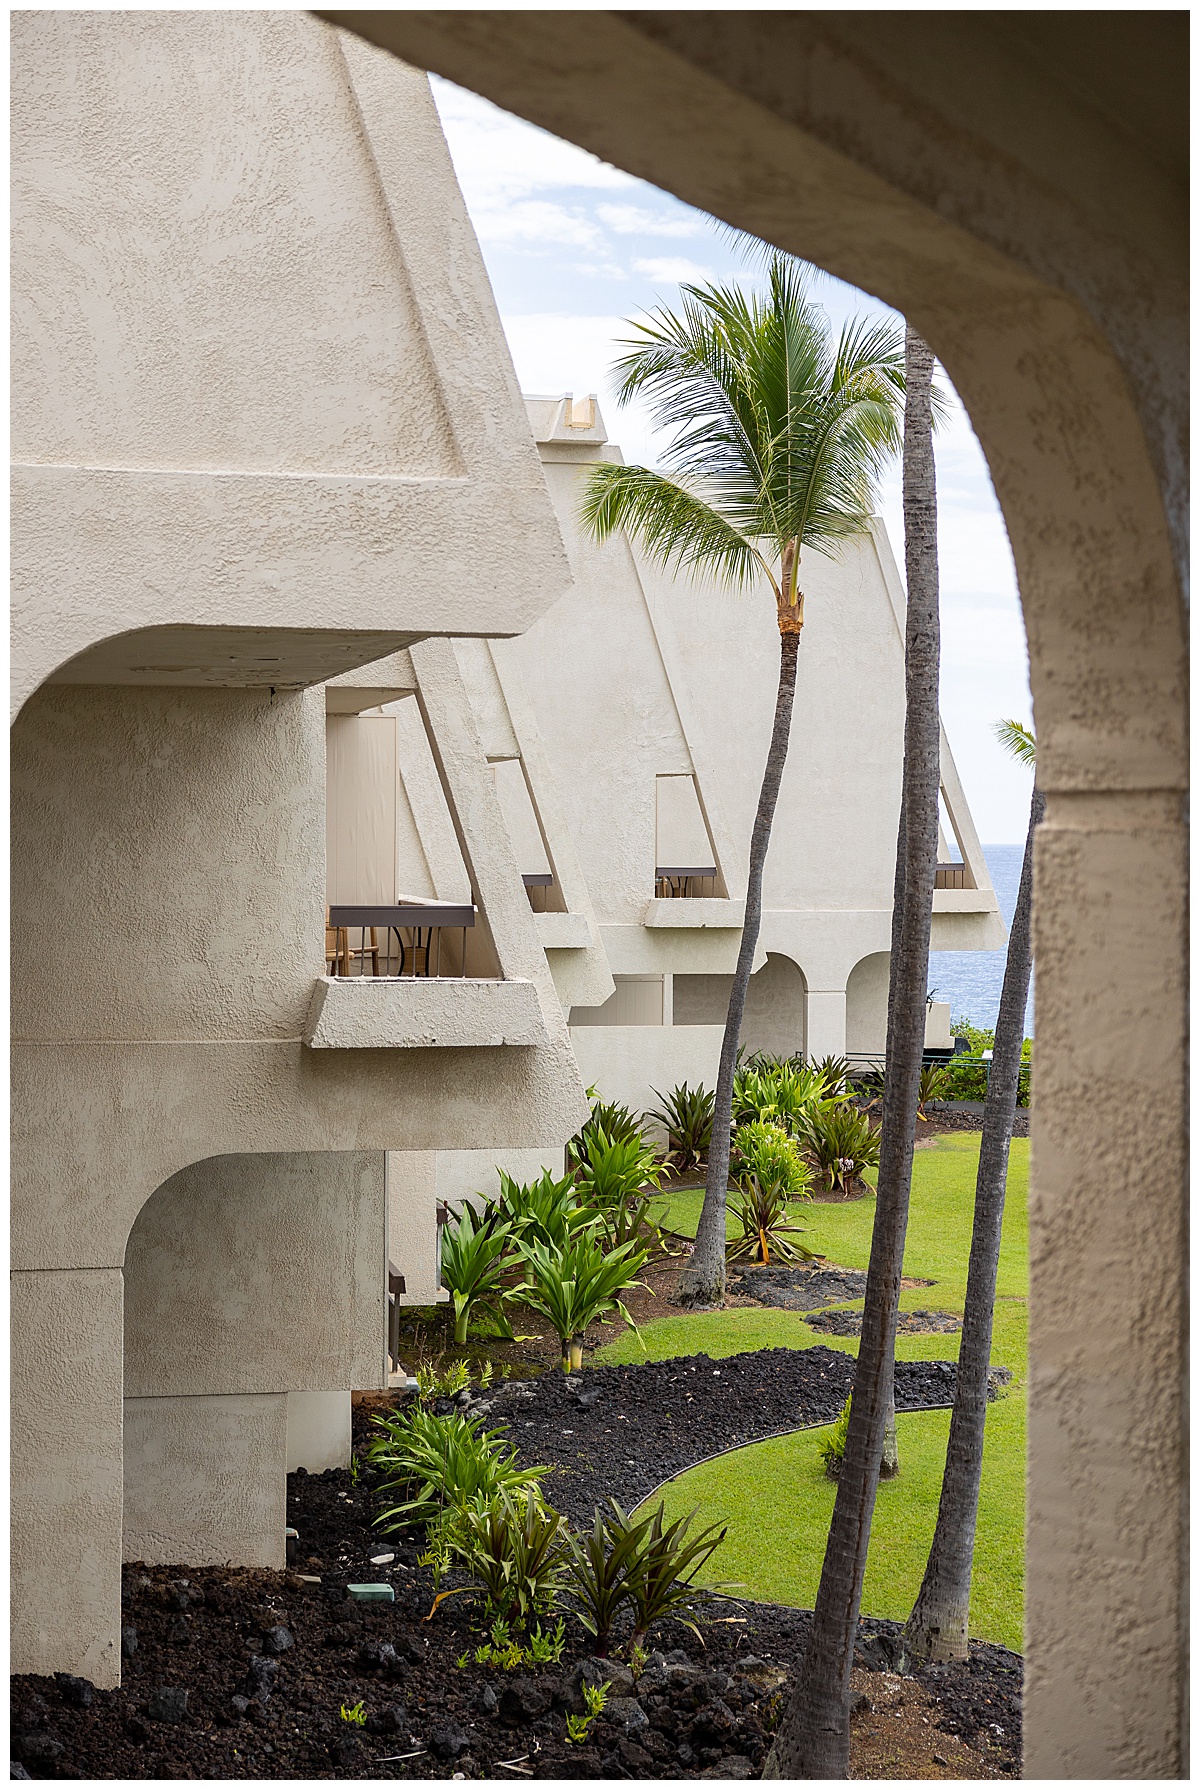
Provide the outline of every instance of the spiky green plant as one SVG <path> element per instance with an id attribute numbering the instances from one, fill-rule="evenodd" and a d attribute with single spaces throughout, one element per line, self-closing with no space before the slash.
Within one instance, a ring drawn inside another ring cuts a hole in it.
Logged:
<path id="1" fill-rule="evenodd" d="M 632 1603 L 631 1576 L 640 1569 L 640 1550 L 651 1525 L 649 1517 L 638 1522 L 628 1516 L 614 1500 L 610 1500 L 611 1516 L 596 1507 L 591 1529 L 567 1538 L 566 1589 L 575 1606 L 575 1614 L 586 1631 L 594 1637 L 595 1651 L 601 1658 L 607 1655 L 615 1624 L 622 1610 Z"/>
<path id="2" fill-rule="evenodd" d="M 589 1117 L 582 1128 L 567 1144 L 567 1159 L 570 1166 L 585 1157 L 589 1141 L 597 1131 L 602 1131 L 607 1140 L 628 1140 L 644 1143 L 641 1117 L 621 1103 L 605 1102 L 590 1088 L 587 1093 L 593 1099 Z"/>
<path id="3" fill-rule="evenodd" d="M 571 1175 L 556 1180 L 547 1170 L 537 1181 L 526 1184 L 519 1183 L 501 1170 L 500 1175 L 500 1194 L 494 1209 L 513 1246 L 519 1240 L 539 1242 L 560 1248 L 578 1231 L 598 1222 L 597 1215 L 580 1203 L 575 1177 Z"/>
<path id="4" fill-rule="evenodd" d="M 438 1416 L 417 1406 L 398 1414 L 377 1417 L 373 1422 L 380 1433 L 368 1445 L 367 1453 L 381 1477 L 380 1493 L 383 1498 L 400 1491 L 409 1495 L 380 1512 L 375 1523 L 389 1531 L 436 1520 L 444 1511 L 498 1495 L 536 1488 L 549 1467 L 517 1467 L 515 1446 L 501 1439 L 504 1430 L 483 1431 L 481 1418 L 467 1418 L 460 1413 Z"/>
<path id="5" fill-rule="evenodd" d="M 552 1608 L 562 1581 L 565 1553 L 563 1517 L 542 1502 L 530 1488 L 520 1497 L 502 1489 L 491 1497 L 478 1497 L 456 1509 L 448 1519 L 445 1534 L 450 1551 L 461 1563 L 464 1571 L 483 1588 L 491 1611 L 520 1628 Z"/>
<path id="6" fill-rule="evenodd" d="M 675 1172 L 681 1174 L 698 1165 L 707 1154 L 711 1138 L 715 1095 L 701 1084 L 692 1089 L 686 1082 L 676 1086 L 668 1096 L 653 1088 L 660 1103 L 659 1107 L 650 1110 L 643 1116 L 648 1120 L 663 1127 L 667 1134 L 667 1147 Z"/>
<path id="7" fill-rule="evenodd" d="M 575 1196 L 582 1208 L 596 1214 L 608 1242 L 617 1248 L 636 1240 L 644 1224 L 651 1199 L 663 1179 L 665 1168 L 656 1148 L 641 1137 L 612 1138 L 598 1125 L 586 1137 L 574 1170 Z"/>
<path id="8" fill-rule="evenodd" d="M 861 1181 L 864 1169 L 879 1165 L 879 1134 L 871 1125 L 868 1116 L 849 1105 L 837 1101 L 820 1103 L 811 1109 L 805 1124 L 805 1143 L 811 1153 L 826 1191 L 845 1194 L 855 1181 Z"/>
<path id="9" fill-rule="evenodd" d="M 582 1366 L 583 1333 L 592 1321 L 610 1311 L 618 1312 L 637 1335 L 637 1327 L 618 1294 L 642 1283 L 636 1277 L 648 1258 L 648 1252 L 629 1242 L 607 1253 L 590 1232 L 576 1237 L 563 1249 L 552 1249 L 537 1243 L 521 1243 L 518 1250 L 528 1266 L 528 1279 L 512 1295 L 514 1299 L 550 1320 L 561 1342 L 563 1372 L 567 1374 Z"/>
<path id="10" fill-rule="evenodd" d="M 699 1636 L 695 1622 L 698 1606 L 707 1594 L 694 1584 L 697 1577 L 726 1536 L 727 1529 L 714 1524 L 689 1537 L 689 1531 L 698 1514 L 695 1510 L 664 1527 L 665 1507 L 660 1503 L 639 1546 L 629 1582 L 635 1624 L 630 1647 L 641 1646 L 652 1623 L 669 1617 L 681 1622 Z"/>
<path id="11" fill-rule="evenodd" d="M 478 1215 L 468 1202 L 450 1223 L 442 1227 L 440 1265 L 442 1284 L 451 1291 L 455 1320 L 455 1343 L 466 1343 L 471 1316 L 475 1307 L 485 1303 L 498 1306 L 504 1292 L 504 1276 L 512 1241 L 508 1226 L 490 1214 Z"/>
<path id="12" fill-rule="evenodd" d="M 761 1265 L 768 1265 L 773 1257 L 784 1263 L 814 1259 L 813 1251 L 792 1239 L 802 1235 L 807 1228 L 791 1222 L 791 1202 L 794 1198 L 780 1181 L 763 1180 L 752 1174 L 746 1184 L 740 1184 L 730 1195 L 730 1209 L 742 1226 L 742 1234 L 727 1246 L 730 1260 L 748 1260 Z"/>

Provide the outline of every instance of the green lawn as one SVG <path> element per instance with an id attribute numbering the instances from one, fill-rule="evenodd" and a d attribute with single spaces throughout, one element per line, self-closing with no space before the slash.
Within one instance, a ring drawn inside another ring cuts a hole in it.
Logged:
<path id="1" fill-rule="evenodd" d="M 699 1507 L 706 1519 L 729 1523 L 729 1538 L 714 1560 L 713 1578 L 742 1581 L 753 1597 L 812 1607 L 836 1487 L 825 1478 L 815 1446 L 822 1431 L 810 1431 L 744 1449 L 686 1473 L 667 1490 L 669 1514 Z M 1022 1644 L 1026 1333 L 1028 1140 L 1012 1145 L 992 1358 L 1014 1370 L 1013 1386 L 989 1411 L 972 1598 L 972 1634 L 1019 1648 Z M 949 1413 L 911 1413 L 897 1419 L 902 1475 L 879 1489 L 862 1605 L 866 1614 L 905 1617 L 919 1587 L 936 1514 Z M 905 1273 L 936 1284 L 902 1291 L 901 1307 L 963 1308 L 979 1135 L 949 1133 L 916 1154 Z M 772 1346 L 806 1347 L 821 1343 L 853 1353 L 857 1342 L 813 1332 L 800 1315 L 761 1307 L 666 1317 L 643 1326 L 642 1337 L 652 1359 L 705 1352 L 715 1357 Z M 804 1211 L 808 1245 L 842 1266 L 867 1267 L 874 1202 L 867 1199 L 845 1205 L 812 1204 Z M 957 1353 L 957 1334 L 898 1337 L 898 1359 L 947 1358 Z M 664 1198 L 662 1220 L 682 1234 L 694 1234 L 703 1194 L 686 1190 Z M 628 1332 L 600 1352 L 597 1359 L 618 1362 L 646 1359 Z"/>

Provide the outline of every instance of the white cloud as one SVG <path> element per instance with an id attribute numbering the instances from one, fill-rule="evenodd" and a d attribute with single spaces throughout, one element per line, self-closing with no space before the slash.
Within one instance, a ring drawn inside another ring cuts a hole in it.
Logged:
<path id="1" fill-rule="evenodd" d="M 477 205 L 490 209 L 503 202 L 561 188 L 622 189 L 640 190 L 642 184 L 583 150 L 505 112 L 485 100 L 434 76 L 431 85 L 459 183 L 475 224 Z"/>
<path id="2" fill-rule="evenodd" d="M 636 271 L 657 282 L 692 282 L 712 279 L 711 270 L 683 257 L 662 257 L 660 258 L 636 259 L 633 264 Z"/>
<path id="3" fill-rule="evenodd" d="M 676 216 L 669 216 L 630 204 L 599 203 L 596 214 L 608 228 L 619 235 L 646 235 L 664 237 L 694 237 L 704 232 L 706 221 L 702 214 L 693 213 Z"/>
<path id="4" fill-rule="evenodd" d="M 501 205 L 480 205 L 472 210 L 472 220 L 481 242 L 500 244 L 532 243 L 536 245 L 557 243 L 590 249 L 603 247 L 603 234 L 577 209 L 570 209 L 548 200 L 525 199 Z"/>

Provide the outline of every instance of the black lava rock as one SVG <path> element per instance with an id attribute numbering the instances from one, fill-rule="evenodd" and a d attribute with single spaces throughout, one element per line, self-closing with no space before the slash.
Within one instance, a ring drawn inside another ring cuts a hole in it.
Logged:
<path id="1" fill-rule="evenodd" d="M 470 1738 L 462 1727 L 453 1720 L 435 1729 L 430 1735 L 428 1743 L 429 1749 L 435 1757 L 444 1762 L 452 1761 L 471 1748 Z"/>
<path id="2" fill-rule="evenodd" d="M 13 1760 L 10 1763 L 10 1779 L 32 1781 L 29 1773 L 19 1761 Z"/>
<path id="3" fill-rule="evenodd" d="M 138 1649 L 138 1631 L 136 1626 L 131 1624 L 122 1627 L 121 1636 L 121 1656 L 126 1659 L 132 1658 Z"/>
<path id="4" fill-rule="evenodd" d="M 55 1674 L 55 1681 L 59 1688 L 65 1702 L 77 1709 L 86 1710 L 91 1706 L 94 1693 L 94 1685 L 84 1677 L 59 1672 Z"/>
<path id="5" fill-rule="evenodd" d="M 329 1756 L 333 1764 L 340 1769 L 345 1770 L 353 1769 L 361 1763 L 363 1750 L 360 1742 L 356 1736 L 346 1733 L 335 1735 L 329 1746 Z"/>
<path id="6" fill-rule="evenodd" d="M 404 1705 L 392 1704 L 367 1716 L 366 1731 L 376 1735 L 407 1733 L 410 1726 L 408 1713 Z"/>
<path id="7" fill-rule="evenodd" d="M 43 1768 L 53 1765 L 64 1753 L 64 1746 L 50 1735 L 42 1732 L 14 1734 L 11 1749 L 12 1753 L 25 1764 Z"/>
<path id="8" fill-rule="evenodd" d="M 275 1626 L 268 1630 L 264 1638 L 264 1646 L 268 1654 L 280 1655 L 294 1645 L 294 1638 L 288 1629 L 283 1626 Z"/>
<path id="9" fill-rule="evenodd" d="M 188 1619 L 184 1616 L 178 1616 L 170 1623 L 167 1634 L 167 1641 L 171 1646 L 189 1645 L 191 1640 L 191 1631 Z"/>
<path id="10" fill-rule="evenodd" d="M 243 1695 L 235 1694 L 230 1698 L 230 1707 L 236 1717 L 244 1717 L 249 1707 L 250 1699 Z"/>
<path id="11" fill-rule="evenodd" d="M 520 1726 L 546 1713 L 551 1707 L 552 1693 L 540 1680 L 518 1680 L 506 1685 L 499 1698 L 499 1711 L 501 1719 L 513 1725 Z"/>
<path id="12" fill-rule="evenodd" d="M 251 1697 L 257 1697 L 261 1702 L 269 1699 L 279 1672 L 279 1666 L 276 1660 L 263 1655 L 256 1655 L 249 1660 L 246 1677 L 246 1693 Z"/>
<path id="13" fill-rule="evenodd" d="M 151 1694 L 146 1711 L 149 1720 L 161 1723 L 180 1723 L 186 1718 L 188 1703 L 188 1691 L 181 1687 L 160 1687 Z"/>

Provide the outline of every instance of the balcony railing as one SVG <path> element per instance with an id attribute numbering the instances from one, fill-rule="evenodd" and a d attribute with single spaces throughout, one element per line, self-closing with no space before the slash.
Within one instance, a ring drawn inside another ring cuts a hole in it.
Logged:
<path id="1" fill-rule="evenodd" d="M 715 866 L 692 866 L 658 865 L 655 872 L 655 899 L 714 898 L 717 893 L 716 886 L 717 870 Z"/>
<path id="2" fill-rule="evenodd" d="M 467 931 L 475 926 L 476 910 L 473 905 L 403 899 L 392 905 L 334 904 L 327 911 L 326 938 L 326 970 L 330 976 L 423 977 L 466 977 Z"/>
<path id="3" fill-rule="evenodd" d="M 936 865 L 935 889 L 962 890 L 973 889 L 975 885 L 967 866 L 962 863 L 942 863 Z"/>
<path id="4" fill-rule="evenodd" d="M 554 885 L 554 875 L 548 871 L 535 873 L 523 873 L 522 880 L 532 910 L 537 913 L 547 913 L 549 891 Z"/>

